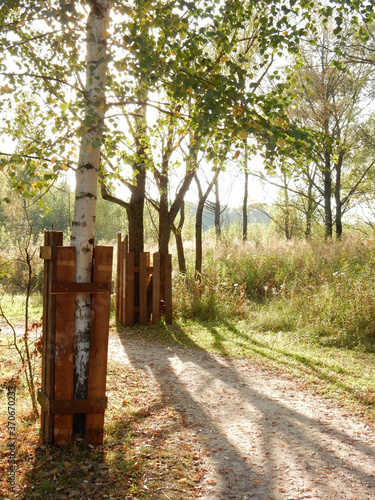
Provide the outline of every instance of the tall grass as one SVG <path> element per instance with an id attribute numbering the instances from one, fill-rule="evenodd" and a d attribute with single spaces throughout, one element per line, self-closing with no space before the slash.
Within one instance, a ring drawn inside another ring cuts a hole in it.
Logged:
<path id="1" fill-rule="evenodd" d="M 312 341 L 327 345 L 354 347 L 375 351 L 375 240 L 352 237 L 332 242 L 324 242 L 320 240 L 287 242 L 276 237 L 268 236 L 262 240 L 258 237 L 244 243 L 229 232 L 219 242 L 212 238 L 206 239 L 204 255 L 203 273 L 200 281 L 194 279 L 194 270 L 190 266 L 186 278 L 176 274 L 174 281 L 174 311 L 178 317 L 187 319 L 192 318 L 206 319 L 247 318 L 251 327 L 266 331 L 290 331 L 297 332 Z"/>

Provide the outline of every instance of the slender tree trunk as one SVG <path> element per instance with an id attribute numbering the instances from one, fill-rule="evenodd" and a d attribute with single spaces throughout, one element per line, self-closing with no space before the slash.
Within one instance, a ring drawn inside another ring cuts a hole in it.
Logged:
<path id="1" fill-rule="evenodd" d="M 182 274 L 186 274 L 186 262 L 185 258 L 183 242 L 182 237 L 182 230 L 185 219 L 185 203 L 183 202 L 180 209 L 180 218 L 179 223 L 177 228 L 174 224 L 172 229 L 175 236 L 177 251 L 178 256 L 179 270 Z"/>
<path id="2" fill-rule="evenodd" d="M 196 215 L 195 230 L 195 242 L 196 250 L 195 267 L 195 271 L 196 279 L 200 279 L 202 272 L 202 261 L 203 257 L 202 240 L 202 228 L 203 214 L 204 206 L 211 191 L 213 187 L 217 180 L 219 174 L 219 170 L 217 170 L 214 177 L 211 181 L 207 188 L 205 193 L 203 194 L 200 182 L 197 175 L 195 173 L 195 180 L 197 185 L 199 198 L 198 203 Z"/>
<path id="3" fill-rule="evenodd" d="M 314 207 L 313 199 L 312 194 L 312 190 L 313 188 L 311 180 L 309 178 L 308 182 L 307 201 L 306 216 L 305 237 L 307 239 L 309 239 L 311 235 L 312 225 L 312 219 Z"/>
<path id="4" fill-rule="evenodd" d="M 195 231 L 195 244 L 196 248 L 195 263 L 195 271 L 196 279 L 200 279 L 202 272 L 202 259 L 203 255 L 202 242 L 202 226 L 203 212 L 205 200 L 202 197 L 199 201 L 196 214 Z"/>
<path id="5" fill-rule="evenodd" d="M 336 173 L 335 188 L 335 194 L 336 216 L 335 224 L 336 230 L 336 238 L 340 238 L 342 234 L 342 204 L 340 195 L 341 187 L 341 175 L 342 169 L 343 155 L 340 151 L 337 163 L 335 166 Z"/>
<path id="6" fill-rule="evenodd" d="M 326 150 L 325 155 L 325 164 L 323 172 L 324 188 L 324 212 L 325 216 L 324 220 L 325 228 L 325 239 L 332 239 L 332 208 L 331 203 L 332 185 L 332 181 L 330 163 L 330 152 Z"/>
<path id="7" fill-rule="evenodd" d="M 284 176 L 284 228 L 285 236 L 288 241 L 292 239 L 293 228 L 292 226 L 291 213 L 289 199 L 289 193 L 285 174 Z"/>
<path id="8" fill-rule="evenodd" d="M 91 7 L 87 24 L 87 44 L 86 105 L 84 121 L 89 127 L 84 136 L 81 143 L 78 168 L 76 174 L 76 195 L 71 237 L 71 243 L 76 249 L 76 282 L 81 283 L 91 282 L 95 216 L 97 193 L 98 172 L 100 157 L 100 147 L 103 131 L 103 124 L 105 105 L 105 89 L 107 65 L 107 42 L 110 10 L 111 6 L 110 2 L 106 0 L 93 0 L 89 3 Z M 91 304 L 90 295 L 76 295 L 75 320 L 75 377 L 74 398 L 84 400 L 87 396 L 88 366 L 91 319 Z"/>
<path id="9" fill-rule="evenodd" d="M 169 182 L 167 173 L 163 172 L 160 178 L 159 189 L 159 251 L 163 256 L 168 254 L 171 228 L 168 215 L 169 210 L 168 203 L 168 186 Z"/>
<path id="10" fill-rule="evenodd" d="M 218 177 L 215 182 L 215 213 L 214 211 L 215 217 L 215 228 L 216 238 L 220 240 L 221 232 L 221 208 L 220 199 L 219 188 Z"/>
<path id="11" fill-rule="evenodd" d="M 144 168 L 139 167 L 136 176 L 136 185 L 132 186 L 130 200 L 126 207 L 128 219 L 129 231 L 129 252 L 134 252 L 138 256 L 140 252 L 143 252 L 144 248 L 144 210 L 145 194 L 146 172 Z M 137 261 L 135 265 L 138 265 Z"/>
<path id="12" fill-rule="evenodd" d="M 248 198 L 248 181 L 249 177 L 248 168 L 248 151 L 247 144 L 245 141 L 245 150 L 244 169 L 245 181 L 244 188 L 243 211 L 243 241 L 247 241 L 247 234 L 248 218 L 247 214 Z"/>

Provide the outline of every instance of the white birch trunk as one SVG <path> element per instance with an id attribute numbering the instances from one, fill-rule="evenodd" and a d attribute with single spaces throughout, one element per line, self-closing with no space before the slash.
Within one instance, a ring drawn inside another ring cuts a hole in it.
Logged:
<path id="1" fill-rule="evenodd" d="M 109 16 L 111 5 L 108 0 L 92 0 L 88 2 L 91 8 L 87 24 L 87 78 L 85 91 L 86 95 L 86 104 L 84 124 L 87 129 L 82 139 L 76 176 L 76 186 L 75 205 L 71 237 L 71 244 L 76 247 L 76 282 L 81 283 L 91 282 L 92 268 L 93 244 L 97 191 L 98 172 L 100 157 L 100 141 L 102 134 L 105 109 L 105 83 L 107 71 L 107 44 L 109 21 Z M 75 379 L 74 398 L 83 399 L 87 397 L 87 389 L 91 312 L 91 304 L 90 295 L 77 295 L 75 307 Z"/>

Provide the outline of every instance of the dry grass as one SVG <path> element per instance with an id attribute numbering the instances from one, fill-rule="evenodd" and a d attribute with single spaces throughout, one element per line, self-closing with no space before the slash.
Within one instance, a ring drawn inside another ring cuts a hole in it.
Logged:
<path id="1" fill-rule="evenodd" d="M 17 379 L 19 363 L 15 352 L 7 347 L 5 338 L 1 336 L 0 364 L 3 383 L 0 401 L 1 446 L 0 463 L 2 477 L 6 478 L 9 469 L 7 443 L 8 438 L 7 421 L 7 399 L 6 382 L 13 380 L 18 384 L 16 394 L 17 426 L 16 436 L 17 456 L 16 494 L 12 496 L 5 478 L 0 482 L 0 497 L 7 498 L 38 499 L 42 498 L 57 499 L 69 498 L 78 499 L 168 498 L 175 499 L 195 498 L 200 496 L 201 481 L 205 474 L 196 444 L 196 438 L 187 427 L 182 416 L 163 396 L 158 386 L 140 371 L 109 361 L 107 384 L 109 403 L 105 420 L 105 438 L 103 446 L 97 447 L 88 446 L 82 441 L 77 440 L 73 446 L 57 448 L 44 445 L 39 430 L 39 420 L 33 419 L 30 403 L 21 377 Z"/>

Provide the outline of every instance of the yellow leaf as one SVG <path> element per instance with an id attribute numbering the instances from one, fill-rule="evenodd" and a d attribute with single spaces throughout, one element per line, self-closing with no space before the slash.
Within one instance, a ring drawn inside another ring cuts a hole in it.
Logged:
<path id="1" fill-rule="evenodd" d="M 102 37 L 106 39 L 110 37 L 112 35 L 106 30 L 102 32 Z"/>
<path id="2" fill-rule="evenodd" d="M 241 151 L 237 150 L 234 156 L 234 159 L 237 159 L 239 157 L 240 153 L 240 152 Z"/>
<path id="3" fill-rule="evenodd" d="M 223 56 L 222 58 L 221 56 L 221 61 L 224 62 L 226 62 L 228 60 L 228 56 Z"/>
<path id="4" fill-rule="evenodd" d="M 193 89 L 190 85 L 188 88 L 189 89 L 187 89 L 190 94 L 194 93 L 193 92 Z"/>
<path id="5" fill-rule="evenodd" d="M 53 157 L 51 160 L 51 163 L 55 163 L 57 161 L 57 157 Z"/>
<path id="6" fill-rule="evenodd" d="M 92 145 L 88 145 L 87 147 L 87 151 L 88 153 L 93 149 Z"/>
<path id="7" fill-rule="evenodd" d="M 282 138 L 281 137 L 278 141 L 278 144 L 281 149 L 285 149 L 284 148 L 286 144 L 286 141 Z"/>
<path id="8" fill-rule="evenodd" d="M 61 167 L 64 171 L 67 171 L 69 167 L 65 164 L 62 164 Z"/>

